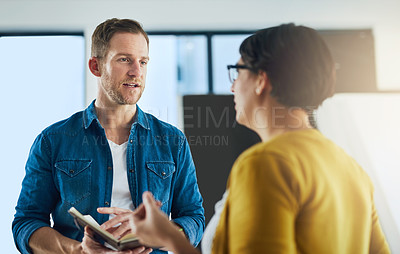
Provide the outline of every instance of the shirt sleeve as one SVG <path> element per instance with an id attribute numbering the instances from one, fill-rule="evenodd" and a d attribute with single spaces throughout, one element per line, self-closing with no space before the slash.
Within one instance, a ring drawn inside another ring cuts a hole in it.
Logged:
<path id="1" fill-rule="evenodd" d="M 286 253 L 284 254 L 296 253 L 295 234 L 294 229 L 295 217 L 298 210 L 296 198 L 293 195 L 293 188 L 296 188 L 295 176 L 293 177 L 289 166 L 282 160 L 269 155 L 262 156 L 248 156 L 238 162 L 233 168 L 229 186 L 229 201 L 228 206 L 229 212 L 228 223 L 228 243 L 229 253 L 239 253 L 243 254 L 258 253 Z"/>
<path id="2" fill-rule="evenodd" d="M 201 239 L 204 231 L 205 223 L 204 210 L 202 204 L 203 200 L 198 187 L 194 163 L 190 151 L 186 138 L 182 137 L 182 141 L 177 165 L 177 176 L 173 197 L 171 213 L 171 217 L 173 221 L 181 226 L 192 245 L 197 246 Z"/>
<path id="3" fill-rule="evenodd" d="M 16 212 L 12 226 L 12 230 L 16 246 L 21 253 L 32 253 L 29 244 L 29 240 L 32 234 L 38 229 L 42 227 L 50 226 L 50 212 L 54 206 L 57 192 L 54 183 L 51 169 L 50 152 L 49 146 L 44 135 L 40 134 L 36 139 L 33 144 L 29 154 L 28 160 L 26 164 L 26 174 L 22 183 L 22 187 L 16 208 Z"/>

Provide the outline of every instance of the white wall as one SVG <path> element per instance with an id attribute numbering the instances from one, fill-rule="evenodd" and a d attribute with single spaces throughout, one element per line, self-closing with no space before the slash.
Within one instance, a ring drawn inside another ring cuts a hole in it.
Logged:
<path id="1" fill-rule="evenodd" d="M 337 0 L 333 1 L 309 0 L 277 0 L 273 1 L 253 0 L 163 0 L 129 0 L 100 1 L 90 0 L 0 0 L 0 31 L 75 30 L 83 31 L 89 36 L 97 24 L 110 17 L 133 18 L 143 23 L 145 30 L 200 30 L 209 29 L 213 30 L 224 29 L 256 29 L 287 22 L 293 22 L 313 27 L 317 29 L 345 29 L 372 28 L 375 36 L 377 71 L 377 79 L 379 88 L 389 90 L 400 89 L 400 76 L 397 75 L 400 64 L 400 21 L 398 17 L 400 11 L 400 0 Z M 96 96 L 96 84 L 90 73 L 87 73 L 87 104 Z"/>
<path id="2" fill-rule="evenodd" d="M 350 93 L 348 94 L 337 94 L 331 98 L 327 99 L 319 109 L 318 108 L 316 119 L 321 132 L 341 147 L 360 164 L 370 177 L 374 185 L 374 199 L 381 224 L 392 251 L 392 253 L 400 253 L 400 198 L 399 194 L 400 190 L 399 182 L 400 176 L 400 160 L 399 162 L 400 152 L 399 146 L 400 140 L 400 132 L 398 131 L 400 124 L 400 114 L 398 114 L 400 107 L 400 94 L 372 93 Z"/>

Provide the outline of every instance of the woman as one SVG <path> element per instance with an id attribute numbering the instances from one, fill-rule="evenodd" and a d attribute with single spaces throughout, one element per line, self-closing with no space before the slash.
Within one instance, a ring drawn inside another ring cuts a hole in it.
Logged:
<path id="1" fill-rule="evenodd" d="M 286 24 L 262 30 L 244 40 L 240 47 L 241 57 L 236 65 L 228 66 L 234 98 L 237 121 L 255 131 L 261 137 L 262 142 L 245 151 L 237 160 L 232 169 L 224 196 L 216 207 L 216 213 L 208 225 L 202 243 L 203 253 L 386 253 L 390 252 L 378 220 L 373 201 L 373 187 L 367 175 L 353 159 L 313 127 L 312 111 L 334 93 L 335 72 L 333 60 L 325 43 L 315 30 L 302 26 Z M 137 234 L 143 243 L 150 246 L 164 246 L 176 253 L 198 253 L 177 229 L 159 210 L 151 194 L 146 192 L 143 196 L 144 202 L 133 215 L 117 218 L 104 227 L 126 221 L 128 217 L 135 225 Z"/>

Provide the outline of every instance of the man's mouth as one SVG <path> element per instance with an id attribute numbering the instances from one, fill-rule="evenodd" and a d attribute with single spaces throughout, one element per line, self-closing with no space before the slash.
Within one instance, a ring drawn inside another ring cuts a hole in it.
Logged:
<path id="1" fill-rule="evenodd" d="M 140 87 L 140 85 L 136 83 L 123 83 L 124 86 L 128 87 L 137 88 L 135 87 Z"/>

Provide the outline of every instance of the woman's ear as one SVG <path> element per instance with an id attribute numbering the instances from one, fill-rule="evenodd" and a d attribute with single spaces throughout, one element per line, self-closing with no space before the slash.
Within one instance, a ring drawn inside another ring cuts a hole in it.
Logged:
<path id="1" fill-rule="evenodd" d="M 100 67 L 99 59 L 96 57 L 91 57 L 88 62 L 89 68 L 92 74 L 96 76 L 96 77 L 100 77 L 101 76 Z"/>
<path id="2" fill-rule="evenodd" d="M 258 75 L 258 82 L 257 82 L 255 91 L 257 95 L 260 95 L 265 92 L 270 93 L 272 89 L 269 78 L 266 72 L 262 71 L 260 71 Z"/>

